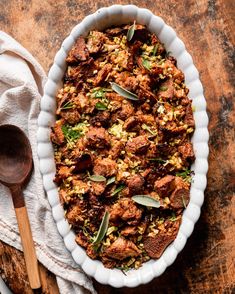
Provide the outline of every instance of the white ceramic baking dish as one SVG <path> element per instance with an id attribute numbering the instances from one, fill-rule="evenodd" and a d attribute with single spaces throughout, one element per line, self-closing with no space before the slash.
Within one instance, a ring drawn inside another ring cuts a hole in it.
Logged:
<path id="1" fill-rule="evenodd" d="M 52 208 L 52 212 L 60 234 L 63 237 L 66 248 L 70 251 L 75 261 L 81 266 L 85 273 L 95 278 L 98 282 L 116 287 L 133 287 L 144 284 L 161 275 L 169 265 L 173 263 L 179 253 L 183 248 L 188 238 L 192 233 L 194 226 L 200 215 L 200 211 L 204 198 L 204 190 L 206 186 L 206 175 L 208 168 L 208 140 L 209 136 L 207 127 L 208 123 L 208 117 L 206 111 L 206 103 L 203 93 L 203 88 L 199 78 L 199 74 L 193 63 L 192 58 L 185 48 L 184 44 L 177 36 L 174 30 L 169 26 L 159 17 L 152 14 L 149 10 L 130 5 L 125 6 L 117 5 L 100 9 L 93 14 L 86 17 L 83 21 L 73 28 L 69 36 L 65 39 L 55 57 L 54 62 L 49 72 L 48 79 L 44 89 L 44 95 L 41 101 L 41 111 L 38 120 L 38 154 L 40 161 L 40 168 L 43 178 L 44 187 L 49 201 Z M 77 37 L 81 35 L 86 36 L 89 31 L 93 29 L 101 30 L 112 25 L 117 25 L 127 23 L 132 23 L 135 19 L 137 23 L 146 25 L 150 31 L 155 33 L 165 45 L 167 51 L 171 51 L 173 56 L 177 59 L 178 67 L 184 72 L 186 84 L 190 91 L 188 96 L 193 99 L 194 116 L 196 127 L 192 140 L 196 158 L 195 162 L 192 167 L 195 174 L 193 180 L 190 192 L 190 202 L 184 212 L 181 225 L 176 239 L 164 252 L 162 256 L 157 260 L 150 260 L 137 270 L 130 270 L 124 275 L 119 269 L 109 269 L 105 268 L 100 261 L 92 260 L 86 255 L 85 250 L 76 244 L 75 239 L 75 235 L 64 217 L 64 211 L 59 202 L 57 187 L 53 182 L 55 171 L 55 165 L 53 155 L 53 149 L 49 138 L 50 128 L 54 124 L 55 120 L 56 101 L 55 96 L 58 90 L 62 85 L 62 80 L 66 67 L 65 59 Z"/>

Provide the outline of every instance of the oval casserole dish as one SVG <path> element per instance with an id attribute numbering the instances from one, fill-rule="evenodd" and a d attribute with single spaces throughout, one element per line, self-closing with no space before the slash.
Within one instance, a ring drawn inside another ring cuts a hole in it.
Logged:
<path id="1" fill-rule="evenodd" d="M 179 253 L 184 247 L 188 238 L 192 233 L 194 226 L 200 215 L 200 211 L 204 198 L 204 190 L 206 186 L 206 175 L 208 168 L 208 163 L 207 159 L 209 151 L 208 144 L 209 135 L 207 127 L 208 125 L 208 117 L 206 111 L 206 102 L 203 93 L 203 88 L 199 78 L 199 74 L 193 63 L 192 58 L 185 48 L 184 44 L 177 36 L 174 30 L 169 26 L 159 17 L 152 14 L 149 10 L 130 5 L 123 6 L 119 5 L 114 5 L 107 8 L 102 8 L 87 17 L 80 23 L 74 27 L 69 36 L 65 39 L 55 57 L 54 62 L 49 72 L 47 81 L 44 90 L 44 95 L 41 101 L 41 109 L 38 121 L 38 130 L 37 134 L 38 146 L 38 154 L 40 162 L 40 169 L 43 179 L 43 183 L 52 211 L 59 232 L 63 238 L 66 247 L 71 253 L 76 263 L 80 265 L 85 273 L 93 277 L 99 282 L 103 284 L 108 284 L 114 287 L 133 287 L 150 282 L 154 278 L 159 276 L 164 272 L 167 267 L 173 263 Z M 192 141 L 196 159 L 191 168 L 194 172 L 193 180 L 190 191 L 190 201 L 187 207 L 184 211 L 181 225 L 177 236 L 173 243 L 168 246 L 162 255 L 158 260 L 151 260 L 145 263 L 137 270 L 130 270 L 125 275 L 118 269 L 106 269 L 100 261 L 91 259 L 86 255 L 85 250 L 75 243 L 75 236 L 64 216 L 64 211 L 60 203 L 56 184 L 53 181 L 55 173 L 54 151 L 50 139 L 50 131 L 56 119 L 56 101 L 55 96 L 62 85 L 62 81 L 67 65 L 65 60 L 76 39 L 81 35 L 86 36 L 91 29 L 102 30 L 113 25 L 119 25 L 133 22 L 134 20 L 138 23 L 145 25 L 149 31 L 155 33 L 168 51 L 176 58 L 178 67 L 185 75 L 185 83 L 189 90 L 189 97 L 193 100 L 192 104 L 194 108 L 195 130 Z"/>

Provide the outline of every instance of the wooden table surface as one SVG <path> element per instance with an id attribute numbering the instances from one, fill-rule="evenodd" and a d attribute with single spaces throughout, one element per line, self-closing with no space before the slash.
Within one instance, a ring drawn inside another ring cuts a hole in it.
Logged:
<path id="1" fill-rule="evenodd" d="M 185 43 L 199 71 L 208 105 L 210 140 L 210 146 L 208 184 L 205 194 L 205 202 L 202 209 L 202 214 L 186 246 L 173 265 L 159 278 L 155 279 L 149 284 L 133 289 L 115 289 L 95 283 L 95 287 L 100 294 L 123 293 L 134 294 L 157 293 L 195 293 L 200 294 L 235 293 L 235 200 L 233 196 L 234 188 L 235 131 L 234 98 L 235 74 L 234 62 L 235 58 L 234 41 L 234 30 L 235 0 L 229 0 L 173 0 L 163 1 L 133 0 L 132 3 L 142 7 L 148 8 L 154 13 L 162 17 L 168 24 L 174 28 L 179 36 Z M 128 4 L 128 1 L 120 1 L 104 0 L 100 1 L 76 0 L 44 0 L 38 1 L 34 0 L 0 0 L 0 29 L 10 34 L 32 53 L 41 64 L 47 72 L 51 65 L 55 54 L 60 47 L 61 43 L 75 25 L 87 15 L 102 7 L 117 3 Z M 0 272 L 14 293 L 30 293 L 22 254 L 9 246 L 0 242 Z M 43 293 L 58 293 L 54 276 L 44 269 L 43 274 Z"/>

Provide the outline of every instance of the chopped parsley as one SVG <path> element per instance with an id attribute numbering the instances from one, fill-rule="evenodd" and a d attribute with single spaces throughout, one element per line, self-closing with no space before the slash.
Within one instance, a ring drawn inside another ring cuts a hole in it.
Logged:
<path id="1" fill-rule="evenodd" d="M 78 139 L 82 137 L 86 132 L 88 128 L 89 124 L 84 122 L 85 123 L 78 123 L 78 124 L 74 126 L 66 125 L 68 124 L 62 125 L 62 131 L 67 142 L 74 142 Z"/>
<path id="2" fill-rule="evenodd" d="M 188 169 L 187 169 L 182 172 L 180 172 L 176 173 L 176 176 L 182 177 L 185 181 L 190 183 L 192 180 L 192 171 Z"/>
<path id="3" fill-rule="evenodd" d="M 68 125 L 63 125 L 62 128 L 62 130 L 66 140 L 69 142 L 74 141 L 80 138 L 81 137 L 80 133 L 72 128 Z"/>
<path id="4" fill-rule="evenodd" d="M 102 111 L 107 109 L 108 107 L 109 101 L 110 100 L 106 99 L 106 93 L 104 93 L 108 91 L 112 91 L 111 89 L 103 88 L 96 88 L 94 89 L 93 90 L 93 91 L 91 95 L 91 98 L 97 98 L 100 100 L 96 103 L 95 108 L 98 110 L 102 110 Z"/>
<path id="5" fill-rule="evenodd" d="M 101 110 L 102 111 L 107 109 L 108 108 L 106 104 L 105 106 L 105 104 L 101 102 L 97 102 L 95 106 L 95 107 L 97 110 Z"/>
<path id="6" fill-rule="evenodd" d="M 96 98 L 104 98 L 105 97 L 105 93 L 103 89 L 104 88 L 101 88 L 97 90 L 94 90 L 91 96 L 91 97 Z"/>

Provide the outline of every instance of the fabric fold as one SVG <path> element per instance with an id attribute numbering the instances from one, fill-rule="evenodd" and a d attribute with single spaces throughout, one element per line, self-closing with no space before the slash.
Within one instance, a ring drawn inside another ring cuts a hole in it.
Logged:
<path id="1" fill-rule="evenodd" d="M 0 125 L 5 124 L 14 124 L 21 128 L 29 138 L 32 149 L 34 165 L 34 170 L 30 181 L 24 192 L 25 200 L 28 212 L 38 260 L 46 267 L 55 274 L 61 294 L 86 293 L 90 292 L 95 293 L 91 280 L 74 261 L 71 255 L 65 247 L 63 240 L 58 231 L 52 215 L 51 209 L 43 189 L 42 178 L 39 169 L 39 163 L 37 153 L 37 142 L 36 137 L 40 100 L 43 93 L 43 89 L 46 79 L 46 75 L 40 65 L 27 50 L 16 41 L 5 33 L 0 31 Z M 0 184 L 0 239 L 20 250 L 22 250 L 14 211 L 11 198 L 8 189 Z"/>

